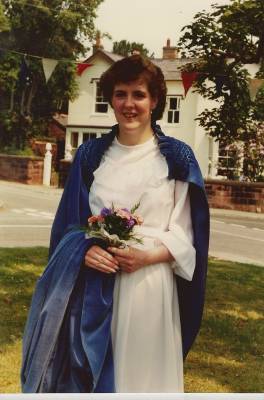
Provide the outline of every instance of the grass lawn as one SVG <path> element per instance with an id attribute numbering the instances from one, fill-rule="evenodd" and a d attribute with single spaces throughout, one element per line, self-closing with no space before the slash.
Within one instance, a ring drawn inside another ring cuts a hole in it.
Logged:
<path id="1" fill-rule="evenodd" d="M 201 332 L 185 364 L 185 392 L 264 392 L 264 269 L 250 265 L 214 260 L 210 260 L 205 313 Z M 19 380 L 19 373 L 21 357 L 21 339 L 32 292 L 37 278 L 41 273 L 46 263 L 47 257 L 47 248 L 0 249 L 0 317 L 1 321 L 0 330 L 0 393 L 14 393 L 20 391 Z"/>

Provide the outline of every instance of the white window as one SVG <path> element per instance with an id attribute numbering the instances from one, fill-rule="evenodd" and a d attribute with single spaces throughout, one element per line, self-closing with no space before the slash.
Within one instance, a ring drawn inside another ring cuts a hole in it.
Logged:
<path id="1" fill-rule="evenodd" d="M 93 132 L 84 132 L 83 135 L 83 142 L 94 139 L 97 137 L 97 133 Z"/>
<path id="2" fill-rule="evenodd" d="M 180 111 L 180 104 L 181 96 L 168 96 L 167 101 L 168 106 L 167 111 L 167 122 L 173 124 L 179 123 Z"/>
<path id="3" fill-rule="evenodd" d="M 95 108 L 95 112 L 98 113 L 107 113 L 108 111 L 108 103 L 106 99 L 105 99 L 101 90 L 99 86 L 99 82 L 97 80 L 96 83 L 96 93 Z"/>
<path id="4" fill-rule="evenodd" d="M 241 175 L 243 166 L 242 167 L 243 159 L 243 142 L 238 142 L 234 143 L 228 146 L 224 145 L 220 140 L 219 146 L 218 167 L 217 174 L 223 176 L 227 176 L 227 178 L 232 180 L 236 177 Z"/>
<path id="5" fill-rule="evenodd" d="M 76 149 L 78 146 L 78 140 L 79 132 L 77 131 L 72 131 L 71 134 L 71 145 L 73 149 Z"/>

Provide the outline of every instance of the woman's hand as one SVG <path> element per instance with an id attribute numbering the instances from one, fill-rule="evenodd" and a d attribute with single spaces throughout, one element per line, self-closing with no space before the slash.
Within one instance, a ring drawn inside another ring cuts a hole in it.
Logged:
<path id="1" fill-rule="evenodd" d="M 161 245 L 147 250 L 142 250 L 132 247 L 121 249 L 113 247 L 109 247 L 107 250 L 113 254 L 115 259 L 118 261 L 120 271 L 130 273 L 148 265 L 153 264 L 165 262 L 170 262 L 174 260 L 168 249 L 162 244 Z"/>
<path id="2" fill-rule="evenodd" d="M 88 267 L 93 268 L 102 272 L 107 273 L 115 273 L 119 270 L 118 263 L 119 265 L 118 260 L 114 258 L 111 254 L 100 247 L 96 245 L 92 245 L 86 253 L 85 258 L 85 265 Z"/>
<path id="3" fill-rule="evenodd" d="M 130 247 L 123 249 L 113 247 L 109 247 L 107 250 L 114 254 L 114 258 L 118 261 L 120 270 L 123 272 L 131 273 L 147 265 L 148 265 L 149 252 L 147 251 L 140 250 L 136 248 Z"/>

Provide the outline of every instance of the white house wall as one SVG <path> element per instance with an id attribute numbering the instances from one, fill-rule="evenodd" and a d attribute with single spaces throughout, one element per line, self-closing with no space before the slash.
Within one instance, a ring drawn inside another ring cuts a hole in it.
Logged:
<path id="1" fill-rule="evenodd" d="M 216 169 L 216 165 L 218 158 L 218 143 L 217 143 L 205 133 L 204 129 L 199 125 L 199 121 L 195 121 L 194 140 L 193 149 L 198 160 L 203 174 L 203 176 L 215 176 L 217 171 Z M 197 102 L 196 117 L 200 114 L 206 109 L 211 109 L 215 107 L 218 103 L 211 100 L 205 98 L 200 95 L 197 95 Z"/>
<path id="2" fill-rule="evenodd" d="M 101 75 L 111 64 L 102 56 L 98 55 L 94 61 L 94 65 L 86 69 L 78 79 L 79 87 L 79 95 L 74 101 L 69 103 L 69 109 L 68 124 L 66 132 L 66 146 L 70 144 L 71 132 L 79 132 L 78 146 L 82 143 L 82 139 L 83 133 L 89 131 L 96 132 L 100 135 L 102 131 L 107 131 L 107 127 L 111 127 L 116 122 L 114 114 L 110 106 L 108 113 L 95 113 L 95 79 L 99 79 Z M 162 120 L 158 121 L 164 131 L 167 135 L 175 137 L 191 146 L 194 151 L 202 170 L 203 176 L 208 176 L 209 148 L 209 139 L 202 128 L 198 126 L 198 122 L 194 120 L 206 105 L 205 100 L 191 89 L 188 92 L 186 97 L 184 97 L 184 89 L 181 81 L 167 81 L 168 96 L 179 95 L 181 96 L 179 123 L 167 123 L 167 106 Z"/>
<path id="3" fill-rule="evenodd" d="M 159 123 L 167 135 L 175 137 L 178 139 L 183 141 L 192 147 L 201 168 L 203 176 L 208 176 L 209 152 L 209 141 L 211 140 L 205 133 L 203 129 L 195 119 L 200 112 L 202 112 L 205 107 L 210 107 L 210 102 L 206 99 L 204 99 L 190 88 L 185 98 L 183 86 L 181 81 L 167 81 L 168 96 L 175 95 L 182 95 L 180 111 L 180 118 L 178 124 L 171 124 L 166 121 L 168 108 L 166 107 L 163 118 Z"/>
<path id="4" fill-rule="evenodd" d="M 79 85 L 79 95 L 74 101 L 69 103 L 69 107 L 68 126 L 111 126 L 115 123 L 115 119 L 114 115 L 110 106 L 109 107 L 110 111 L 106 114 L 102 113 L 95 113 L 95 86 L 94 79 L 99 79 L 102 74 L 110 65 L 103 57 L 98 56 L 96 59 L 96 63 L 84 71 L 81 76 L 76 79 Z"/>
<path id="5" fill-rule="evenodd" d="M 162 127 L 164 131 L 167 135 L 175 137 L 178 139 L 183 141 L 192 147 L 193 147 L 194 141 L 193 133 L 195 128 L 195 123 L 194 119 L 196 115 L 196 108 L 197 96 L 190 90 L 184 99 L 184 91 L 183 86 L 181 81 L 167 81 L 167 96 L 180 95 L 182 96 L 180 107 L 180 112 L 179 123 L 175 124 L 168 123 L 167 120 L 168 104 L 166 107 L 164 112 L 163 119 L 159 122 Z"/>

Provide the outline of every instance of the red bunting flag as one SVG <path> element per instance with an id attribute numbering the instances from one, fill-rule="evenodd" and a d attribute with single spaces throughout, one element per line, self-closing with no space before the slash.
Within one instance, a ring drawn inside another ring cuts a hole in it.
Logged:
<path id="1" fill-rule="evenodd" d="M 84 71 L 85 70 L 89 67 L 93 65 L 92 64 L 84 63 L 78 63 L 77 66 L 77 74 L 80 76 Z"/>
<path id="2" fill-rule="evenodd" d="M 198 73 L 196 72 L 181 72 L 181 75 L 184 88 L 185 92 L 185 96 L 186 96 L 189 89 L 192 85 L 192 84 L 196 79 L 198 75 Z"/>

